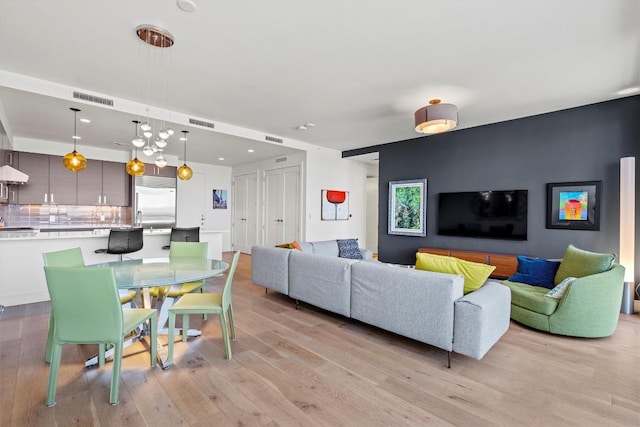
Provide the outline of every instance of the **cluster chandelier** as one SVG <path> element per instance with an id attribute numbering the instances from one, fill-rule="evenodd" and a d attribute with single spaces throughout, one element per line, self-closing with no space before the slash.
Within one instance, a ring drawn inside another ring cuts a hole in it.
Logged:
<path id="1" fill-rule="evenodd" d="M 147 108 L 147 121 L 140 122 L 139 131 L 142 132 L 142 137 L 136 128 L 136 134 L 131 143 L 137 148 L 142 148 L 143 154 L 149 156 L 156 154 L 155 163 L 158 167 L 166 167 L 167 161 L 162 153 L 174 131 L 161 119 L 158 124 L 150 119 Z M 160 64 L 151 65 L 151 52 L 154 47 L 161 48 L 170 48 L 174 43 L 174 38 L 170 32 L 159 27 L 145 24 L 137 27 L 136 32 L 138 38 L 148 45 L 146 61 L 146 72 L 148 93 L 147 94 L 150 100 L 152 94 L 151 85 L 151 71 L 161 70 L 165 67 L 162 52 L 160 56 Z M 161 103 L 165 99 L 166 84 L 164 80 L 159 94 Z M 159 129 L 154 137 L 154 123 Z"/>
<path id="2" fill-rule="evenodd" d="M 71 107 L 70 110 L 74 112 L 74 133 L 72 137 L 74 143 L 74 147 L 73 151 L 67 154 L 63 158 L 63 164 L 65 168 L 71 171 L 76 172 L 80 171 L 86 168 L 87 164 L 86 158 L 81 154 L 76 151 L 76 144 L 77 140 L 81 139 L 77 133 L 77 113 L 82 110 L 75 108 Z"/>
<path id="3" fill-rule="evenodd" d="M 431 134 L 443 132 L 450 130 L 456 127 L 458 123 L 458 114 L 457 107 L 452 104 L 441 103 L 441 99 L 432 99 L 427 106 L 421 108 L 415 112 L 415 130 L 420 133 L 427 134 Z"/>

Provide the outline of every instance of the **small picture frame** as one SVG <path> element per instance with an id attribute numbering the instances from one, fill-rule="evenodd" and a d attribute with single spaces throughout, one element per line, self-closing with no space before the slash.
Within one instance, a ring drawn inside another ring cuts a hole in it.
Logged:
<path id="1" fill-rule="evenodd" d="M 600 210 L 602 181 L 582 181 L 584 182 L 547 183 L 547 215 L 546 228 L 551 229 L 584 230 L 599 231 L 600 227 Z"/>
<path id="2" fill-rule="evenodd" d="M 415 179 L 417 180 L 389 181 L 388 231 L 389 235 L 419 236 L 422 237 L 426 236 L 427 189 L 427 179 Z"/>

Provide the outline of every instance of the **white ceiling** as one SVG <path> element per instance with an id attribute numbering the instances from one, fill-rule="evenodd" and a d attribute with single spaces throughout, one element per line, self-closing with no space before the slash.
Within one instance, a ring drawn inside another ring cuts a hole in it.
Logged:
<path id="1" fill-rule="evenodd" d="M 231 165 L 287 154 L 299 141 L 341 150 L 346 150 L 418 137 L 413 128 L 413 112 L 436 97 L 459 106 L 460 129 L 619 98 L 621 90 L 640 86 L 640 0 L 506 0 L 338 1 L 294 0 L 216 1 L 194 0 L 198 10 L 190 14 L 179 9 L 175 0 L 66 0 L 0 0 L 0 101 L 6 126 L 12 136 L 70 142 L 74 117 L 68 108 L 76 105 L 93 123 L 79 127 L 82 143 L 126 150 L 134 131 L 131 122 L 150 108 L 177 130 L 189 129 L 189 158 L 202 162 Z M 171 49 L 149 48 L 135 37 L 135 28 L 141 24 L 152 24 L 168 29 L 176 39 Z M 72 89 L 117 100 L 112 108 L 81 103 L 71 99 Z M 215 123 L 217 131 L 185 125 L 190 117 Z M 180 155 L 183 145 L 177 142 L 168 146 L 167 153 Z M 265 134 L 285 139 L 285 144 L 264 143 Z M 301 132 L 297 125 L 313 122 L 316 126 Z"/>

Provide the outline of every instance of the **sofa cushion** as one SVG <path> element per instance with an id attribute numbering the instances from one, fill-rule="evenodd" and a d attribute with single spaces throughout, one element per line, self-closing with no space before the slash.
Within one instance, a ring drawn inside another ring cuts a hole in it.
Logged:
<path id="1" fill-rule="evenodd" d="M 578 278 L 588 276 L 593 274 L 602 273 L 610 270 L 615 259 L 615 254 L 607 254 L 591 252 L 579 249 L 570 244 L 566 250 L 555 277 L 554 284 L 557 285 L 568 277 L 574 277 Z"/>
<path id="2" fill-rule="evenodd" d="M 529 284 L 531 285 L 544 287 L 551 290 L 554 286 L 554 279 L 560 263 L 559 261 L 552 261 L 544 259 L 539 259 L 522 256 L 517 256 L 518 264 L 516 273 L 508 278 L 509 281 Z"/>
<path id="3" fill-rule="evenodd" d="M 338 245 L 336 240 L 329 240 L 325 241 L 321 241 L 307 242 L 312 246 L 314 254 L 319 255 L 331 256 L 338 257 L 339 252 L 338 249 Z"/>
<path id="4" fill-rule="evenodd" d="M 338 251 L 339 251 L 338 256 L 342 258 L 355 259 L 362 259 L 362 254 L 360 251 L 358 244 L 358 239 L 337 239 Z"/>
<path id="5" fill-rule="evenodd" d="M 555 298 L 551 298 L 546 296 L 548 289 L 543 287 L 530 285 L 506 280 L 502 282 L 503 284 L 511 289 L 511 304 L 544 315 L 550 315 L 554 313 L 559 304 L 559 300 Z"/>
<path id="6" fill-rule="evenodd" d="M 418 252 L 416 255 L 416 269 L 421 270 L 425 270 L 453 274 L 458 274 L 464 276 L 464 295 L 480 288 L 488 278 L 495 268 L 495 266 L 467 261 L 452 257 Z"/>

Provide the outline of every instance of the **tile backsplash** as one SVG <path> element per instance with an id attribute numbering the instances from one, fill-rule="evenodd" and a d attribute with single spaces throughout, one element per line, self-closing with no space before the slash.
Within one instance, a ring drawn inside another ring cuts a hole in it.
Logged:
<path id="1" fill-rule="evenodd" d="M 0 209 L 0 216 L 5 227 L 30 227 L 42 230 L 53 229 L 98 228 L 106 228 L 132 225 L 132 212 L 131 207 L 107 206 L 44 205 L 31 205 L 1 204 Z"/>

